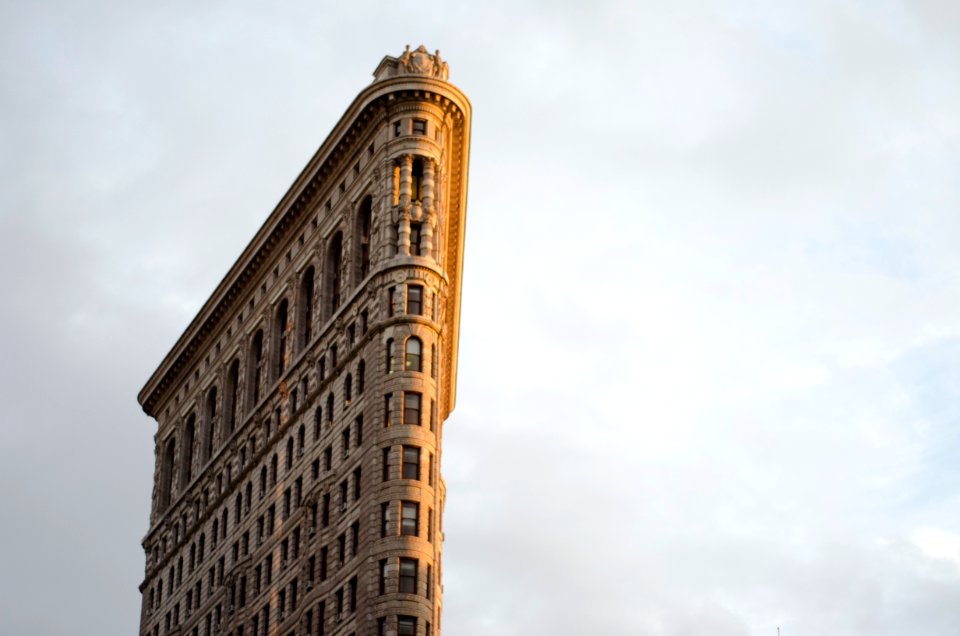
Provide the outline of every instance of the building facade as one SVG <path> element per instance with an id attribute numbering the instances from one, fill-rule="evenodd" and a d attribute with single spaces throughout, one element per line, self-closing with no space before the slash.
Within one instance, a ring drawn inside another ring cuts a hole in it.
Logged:
<path id="1" fill-rule="evenodd" d="M 441 629 L 444 483 L 440 475 L 442 425 L 454 406 L 471 110 L 466 96 L 448 81 L 447 63 L 422 47 L 382 59 L 372 84 L 360 93 L 142 390 L 139 404 L 158 424 L 150 528 L 145 537 L 146 571 L 142 591 L 141 636 L 437 635 Z"/>

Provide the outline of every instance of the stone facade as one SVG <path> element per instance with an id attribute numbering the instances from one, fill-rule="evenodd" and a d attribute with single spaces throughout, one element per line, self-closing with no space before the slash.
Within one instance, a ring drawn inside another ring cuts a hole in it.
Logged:
<path id="1" fill-rule="evenodd" d="M 372 84 L 358 96 L 142 390 L 138 401 L 157 422 L 155 479 L 142 594 L 141 635 L 245 636 L 414 634 L 425 636 L 440 634 L 444 484 L 440 475 L 442 427 L 455 401 L 460 298 L 471 108 L 464 94 L 447 81 L 447 63 L 422 47 L 381 61 Z"/>

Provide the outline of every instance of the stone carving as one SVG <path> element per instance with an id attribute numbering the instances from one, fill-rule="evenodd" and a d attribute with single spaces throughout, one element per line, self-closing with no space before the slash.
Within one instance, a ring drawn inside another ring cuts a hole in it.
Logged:
<path id="1" fill-rule="evenodd" d="M 404 52 L 399 59 L 399 67 L 401 73 L 431 76 L 446 80 L 449 75 L 448 64 L 441 59 L 439 49 L 432 56 L 422 44 L 415 50 L 411 52 L 409 44 L 407 45 Z"/>

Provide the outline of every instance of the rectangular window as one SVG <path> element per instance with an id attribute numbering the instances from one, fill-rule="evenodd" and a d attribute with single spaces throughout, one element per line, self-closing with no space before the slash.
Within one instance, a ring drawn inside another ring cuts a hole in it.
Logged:
<path id="1" fill-rule="evenodd" d="M 417 590 L 417 575 L 418 563 L 417 559 L 407 558 L 400 558 L 399 588 L 399 592 L 404 593 L 415 594 Z"/>
<path id="2" fill-rule="evenodd" d="M 387 559 L 380 559 L 379 564 L 378 586 L 379 594 L 382 595 L 386 593 L 386 583 Z"/>
<path id="3" fill-rule="evenodd" d="M 417 621 L 416 617 L 404 616 L 398 616 L 398 636 L 416 636 L 417 632 Z"/>
<path id="4" fill-rule="evenodd" d="M 388 298 L 387 301 L 387 316 L 392 318 L 395 314 L 395 287 L 390 287 L 387 291 Z"/>
<path id="5" fill-rule="evenodd" d="M 324 452 L 324 470 L 329 472 L 332 468 L 332 446 L 328 446 Z"/>
<path id="6" fill-rule="evenodd" d="M 407 536 L 419 536 L 419 504 L 416 502 L 402 501 L 401 534 Z"/>
<path id="7" fill-rule="evenodd" d="M 347 458 L 349 454 L 350 437 L 350 433 L 349 426 L 342 431 L 342 458 Z"/>
<path id="8" fill-rule="evenodd" d="M 428 457 L 428 485 L 433 486 L 434 484 L 433 468 L 434 456 L 431 452 Z"/>
<path id="9" fill-rule="evenodd" d="M 381 533 L 380 535 L 382 539 L 390 534 L 390 503 L 381 503 Z"/>
<path id="10" fill-rule="evenodd" d="M 428 511 L 427 530 L 427 536 L 428 542 L 433 542 L 433 509 L 429 507 Z"/>
<path id="11" fill-rule="evenodd" d="M 354 500 L 357 501 L 360 499 L 361 493 L 361 467 L 358 467 L 353 470 L 354 488 Z"/>
<path id="12" fill-rule="evenodd" d="M 420 448 L 411 446 L 404 446 L 403 449 L 402 479 L 420 480 Z"/>
<path id="13" fill-rule="evenodd" d="M 421 393 L 404 391 L 404 402 L 403 423 L 409 425 L 421 425 L 421 420 L 420 416 L 421 410 Z"/>
<path id="14" fill-rule="evenodd" d="M 329 547 L 325 546 L 321 548 L 320 557 L 320 563 L 319 580 L 322 582 L 327 579 L 327 572 L 329 552 L 328 548 Z"/>
<path id="15" fill-rule="evenodd" d="M 422 296 L 423 288 L 419 285 L 408 285 L 407 290 L 407 304 L 406 313 L 410 315 L 422 315 Z"/>
<path id="16" fill-rule="evenodd" d="M 382 481 L 387 482 L 389 479 L 389 461 L 390 447 L 386 447 L 382 449 Z"/>
<path id="17" fill-rule="evenodd" d="M 426 135 L 427 133 L 427 124 L 426 120 L 420 119 L 413 119 L 413 134 Z"/>
<path id="18" fill-rule="evenodd" d="M 395 137 L 397 137 L 401 136 L 402 132 L 402 125 L 401 121 L 397 121 L 395 122 L 394 123 L 394 133 Z"/>
<path id="19" fill-rule="evenodd" d="M 363 416 L 361 415 L 355 419 L 355 426 L 356 446 L 358 447 L 362 445 L 363 439 Z"/>
<path id="20" fill-rule="evenodd" d="M 420 247 L 422 227 L 421 223 L 412 223 L 410 225 L 410 254 L 413 256 L 422 256 Z M 411 313 L 409 309 L 407 313 Z M 420 314 L 418 310 L 417 314 Z"/>
<path id="21" fill-rule="evenodd" d="M 392 394 L 386 394 L 384 397 L 384 427 L 389 427 L 391 424 L 392 400 Z"/>

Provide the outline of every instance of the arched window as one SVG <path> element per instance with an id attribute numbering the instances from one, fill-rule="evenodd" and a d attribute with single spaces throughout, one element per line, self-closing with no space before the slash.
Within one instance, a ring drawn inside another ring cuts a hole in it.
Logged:
<path id="1" fill-rule="evenodd" d="M 365 378 L 365 361 L 361 359 L 358 364 L 357 379 L 357 391 L 358 395 L 362 395 L 364 390 Z"/>
<path id="2" fill-rule="evenodd" d="M 333 422 L 334 418 L 334 397 L 332 392 L 328 394 L 326 407 L 327 409 L 327 422 Z"/>
<path id="3" fill-rule="evenodd" d="M 408 371 L 422 371 L 422 344 L 419 338 L 415 337 L 411 337 L 407 339 L 405 346 L 405 363 L 404 368 Z"/>
<path id="4" fill-rule="evenodd" d="M 318 407 L 315 412 L 313 438 L 315 442 L 319 440 L 321 432 L 322 414 L 322 408 Z"/>
<path id="5" fill-rule="evenodd" d="M 276 345 L 275 360 L 275 375 L 277 379 L 282 375 L 286 367 L 287 361 L 287 343 L 288 303 L 285 298 L 281 302 L 277 310 L 275 321 L 274 333 Z"/>
<path id="6" fill-rule="evenodd" d="M 190 483 L 192 476 L 192 470 L 195 436 L 196 432 L 195 415 L 191 413 L 187 418 L 183 438 L 183 444 L 181 456 L 180 483 L 184 486 Z"/>
<path id="7" fill-rule="evenodd" d="M 239 391 L 239 369 L 240 363 L 239 359 L 234 359 L 229 368 L 227 375 L 227 382 L 225 395 L 224 397 L 227 402 L 224 406 L 226 415 L 224 425 L 224 439 L 230 438 L 236 426 Z"/>
<path id="8" fill-rule="evenodd" d="M 325 296 L 327 308 L 326 316 L 331 317 L 340 305 L 341 299 L 341 288 L 342 284 L 341 275 L 343 240 L 342 232 L 337 232 L 328 243 L 324 274 L 326 282 L 326 291 Z"/>
<path id="9" fill-rule="evenodd" d="M 202 463 L 206 463 L 212 456 L 214 448 L 216 416 L 217 386 L 212 386 L 207 393 L 204 410 L 203 429 L 203 452 Z"/>
<path id="10" fill-rule="evenodd" d="M 392 338 L 387 340 L 386 347 L 386 369 L 388 374 L 393 373 L 394 369 L 395 350 L 394 349 L 394 341 Z"/>
<path id="11" fill-rule="evenodd" d="M 250 354 L 248 357 L 248 363 L 247 376 L 249 384 L 247 394 L 249 396 L 248 403 L 248 409 L 253 407 L 260 401 L 260 393 L 262 381 L 263 347 L 263 330 L 258 330 L 255 334 L 251 342 Z"/>
<path id="12" fill-rule="evenodd" d="M 285 465 L 285 469 L 289 471 L 292 467 L 294 454 L 294 441 L 292 435 L 288 439 L 286 447 Z"/>
<path id="13" fill-rule="evenodd" d="M 267 486 L 267 469 L 265 465 L 261 469 L 259 483 L 259 491 L 261 499 L 265 495 Z"/>
<path id="14" fill-rule="evenodd" d="M 358 281 L 363 279 L 369 273 L 370 265 L 371 235 L 372 213 L 372 197 L 368 195 L 362 201 L 358 211 L 356 227 L 357 245 L 358 273 Z"/>
<path id="15" fill-rule="evenodd" d="M 302 351 L 312 339 L 314 292 L 314 282 L 315 274 L 314 267 L 310 266 L 305 272 L 301 281 L 300 290 L 298 298 L 298 351 Z"/>
<path id="16" fill-rule="evenodd" d="M 171 438 L 165 445 L 161 465 L 161 472 L 159 500 L 159 507 L 161 511 L 169 505 L 172 493 L 175 450 L 175 439 Z"/>
<path id="17" fill-rule="evenodd" d="M 305 427 L 302 423 L 298 430 L 298 438 L 297 442 L 298 444 L 297 453 L 298 457 L 302 455 L 304 451 L 305 441 Z"/>
<path id="18" fill-rule="evenodd" d="M 270 482 L 271 486 L 277 484 L 278 468 L 278 457 L 275 453 L 271 458 L 270 473 Z"/>
<path id="19" fill-rule="evenodd" d="M 345 401 L 349 404 L 352 399 L 352 386 L 353 382 L 352 375 L 348 373 L 345 379 L 344 386 L 344 395 Z"/>

